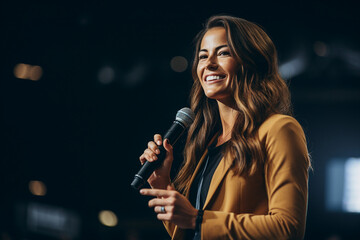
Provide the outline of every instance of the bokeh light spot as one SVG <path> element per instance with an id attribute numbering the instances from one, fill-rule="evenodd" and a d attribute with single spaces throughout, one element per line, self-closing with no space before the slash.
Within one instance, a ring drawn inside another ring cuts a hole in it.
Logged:
<path id="1" fill-rule="evenodd" d="M 104 67 L 100 69 L 98 73 L 98 79 L 100 83 L 104 84 L 108 84 L 114 81 L 115 77 L 115 72 L 113 68 L 109 67 Z"/>
<path id="2" fill-rule="evenodd" d="M 99 213 L 99 219 L 102 224 L 109 227 L 113 227 L 117 225 L 118 221 L 117 217 L 114 212 L 108 210 L 104 210 Z"/>
<path id="3" fill-rule="evenodd" d="M 28 64 L 20 63 L 14 67 L 14 76 L 17 78 L 22 79 L 26 79 L 34 81 L 38 81 L 42 76 L 43 72 L 42 68 L 39 66 L 33 66 Z"/>
<path id="4" fill-rule="evenodd" d="M 28 77 L 29 71 L 31 67 L 30 65 L 22 63 L 17 64 L 14 68 L 14 74 L 16 78 L 25 79 L 29 78 Z"/>
<path id="5" fill-rule="evenodd" d="M 43 72 L 42 68 L 39 66 L 32 66 L 29 71 L 29 79 L 34 81 L 38 81 L 42 76 Z"/>
<path id="6" fill-rule="evenodd" d="M 323 57 L 327 55 L 328 54 L 328 50 L 327 46 L 324 42 L 318 41 L 314 43 L 313 48 L 315 53 L 319 56 Z"/>
<path id="7" fill-rule="evenodd" d="M 183 72 L 187 69 L 188 65 L 188 63 L 187 59 L 181 56 L 176 56 L 171 59 L 170 65 L 173 71 L 178 72 Z"/>
<path id="8" fill-rule="evenodd" d="M 38 196 L 45 196 L 47 191 L 45 184 L 41 181 L 34 180 L 29 182 L 29 189 L 32 194 Z"/>

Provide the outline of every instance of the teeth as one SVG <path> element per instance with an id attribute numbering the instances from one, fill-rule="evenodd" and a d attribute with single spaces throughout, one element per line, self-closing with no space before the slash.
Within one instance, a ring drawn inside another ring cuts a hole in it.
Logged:
<path id="1" fill-rule="evenodd" d="M 224 78 L 220 76 L 216 76 L 212 75 L 213 76 L 208 76 L 206 77 L 206 81 L 215 80 L 221 79 Z"/>

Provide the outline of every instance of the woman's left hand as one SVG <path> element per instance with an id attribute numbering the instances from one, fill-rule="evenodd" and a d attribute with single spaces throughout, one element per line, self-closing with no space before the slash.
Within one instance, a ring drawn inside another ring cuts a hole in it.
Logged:
<path id="1" fill-rule="evenodd" d="M 173 223 L 179 227 L 185 229 L 195 229 L 196 221 L 198 210 L 194 208 L 191 204 L 188 199 L 178 192 L 172 189 L 168 190 L 156 189 L 141 189 L 140 192 L 142 195 L 153 196 L 158 198 L 151 199 L 148 203 L 149 207 L 154 207 L 154 210 L 157 214 L 157 219 L 165 221 L 169 221 Z M 162 211 L 162 206 L 163 208 L 164 211 Z"/>

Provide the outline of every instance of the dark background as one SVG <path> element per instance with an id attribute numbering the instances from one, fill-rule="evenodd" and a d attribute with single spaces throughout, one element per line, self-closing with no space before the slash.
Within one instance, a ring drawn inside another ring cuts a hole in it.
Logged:
<path id="1" fill-rule="evenodd" d="M 0 164 L 0 239 L 67 239 L 66 237 L 56 238 L 28 231 L 18 210 L 20 206 L 35 202 L 69 210 L 76 214 L 82 222 L 78 239 L 168 239 L 166 232 L 151 209 L 147 207 L 147 198 L 142 197 L 130 188 L 130 183 L 140 166 L 138 158 L 155 132 L 163 132 L 169 127 L 177 111 L 188 104 L 188 96 L 192 81 L 189 67 L 182 73 L 172 71 L 169 61 L 175 56 L 184 56 L 191 66 L 194 37 L 206 19 L 214 14 L 226 13 L 256 22 L 268 32 L 278 49 L 280 65 L 300 55 L 305 65 L 300 73 L 287 79 L 293 96 L 294 114 L 306 133 L 314 170 L 310 173 L 308 217 L 305 239 L 356 239 L 360 234 L 360 215 L 330 212 L 325 209 L 325 165 L 332 158 L 360 157 L 360 54 L 359 13 L 355 1 L 192 1 L 145 2 L 133 1 L 27 1 L 14 1 L 1 1 L 0 7 Z M 19 79 L 14 76 L 14 68 L 18 62 L 42 66 L 43 74 L 39 81 Z M 119 224 L 112 228 L 102 226 L 98 219 L 98 212 L 107 208 L 117 215 Z M 41 197 L 31 195 L 28 186 L 30 180 L 40 180 L 47 186 L 47 194 Z M 99 81 L 99 72 L 104 67 L 111 67 L 115 73 L 113 81 L 104 84 Z M 326 54 L 316 55 L 316 45 L 319 41 L 326 47 Z M 181 142 L 176 153 L 181 152 Z"/>

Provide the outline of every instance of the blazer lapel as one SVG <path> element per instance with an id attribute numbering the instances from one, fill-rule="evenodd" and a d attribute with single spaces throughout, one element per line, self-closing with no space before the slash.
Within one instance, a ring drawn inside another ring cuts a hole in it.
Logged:
<path id="1" fill-rule="evenodd" d="M 195 169 L 194 173 L 193 173 L 189 182 L 190 186 L 191 186 L 197 174 L 207 155 L 208 151 L 207 149 L 206 149 L 200 160 Z M 185 195 L 187 197 L 185 198 L 189 198 L 190 191 L 188 190 Z"/>
<path id="2" fill-rule="evenodd" d="M 207 156 L 208 152 L 208 148 L 206 148 L 204 153 L 200 159 L 199 162 L 196 167 L 194 173 L 193 173 L 189 182 L 189 190 L 198 172 L 204 161 Z M 214 135 L 214 136 L 210 141 L 208 145 L 209 146 L 213 143 L 216 138 L 217 140 L 218 133 Z M 190 191 L 188 190 L 185 194 L 186 197 L 189 198 Z"/>
<path id="3" fill-rule="evenodd" d="M 190 186 L 191 186 L 196 176 L 199 171 L 200 167 L 203 163 L 205 158 L 206 158 L 208 152 L 207 148 L 204 153 L 200 159 L 199 162 L 196 167 L 194 173 L 193 173 L 189 182 Z M 172 240 L 182 239 L 184 234 L 184 230 L 183 229 L 179 229 L 177 225 L 176 225 L 174 229 L 173 236 Z M 188 199 L 189 199 L 190 191 L 190 187 L 189 190 L 185 193 L 185 197 Z"/>
<path id="4" fill-rule="evenodd" d="M 204 153 L 200 159 L 199 162 L 196 167 L 194 173 L 193 173 L 189 182 L 190 186 L 191 186 L 196 176 L 199 171 L 200 168 L 203 163 L 205 158 L 206 158 L 208 151 L 207 147 Z M 177 224 L 174 229 L 173 236 L 172 240 L 181 239 L 183 239 L 182 238 L 184 234 L 184 230 L 178 228 Z M 185 196 L 188 200 L 189 199 L 190 191 L 189 189 L 185 194 Z M 216 139 L 217 135 L 217 133 L 210 142 L 209 145 Z"/>
<path id="5" fill-rule="evenodd" d="M 205 209 L 214 195 L 222 180 L 225 176 L 232 164 L 230 160 L 231 159 L 226 159 L 223 157 L 220 162 L 218 166 L 215 171 L 211 181 L 206 199 L 204 204 L 203 209 Z"/>

